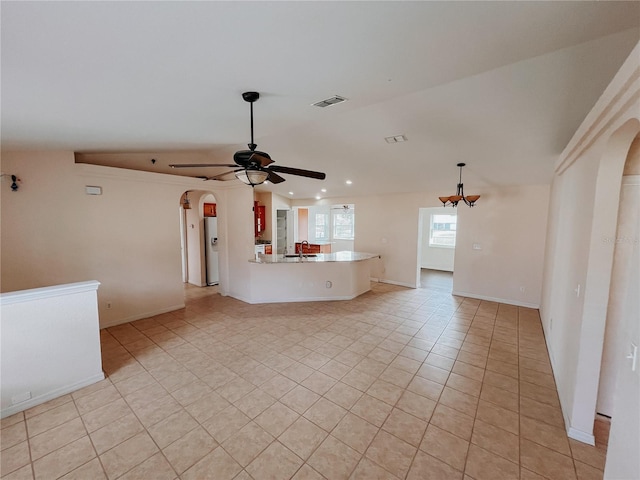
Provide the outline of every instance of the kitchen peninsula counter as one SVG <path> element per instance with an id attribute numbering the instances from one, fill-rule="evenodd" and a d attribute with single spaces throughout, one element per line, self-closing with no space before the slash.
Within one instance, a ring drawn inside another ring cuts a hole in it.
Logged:
<path id="1" fill-rule="evenodd" d="M 249 262 L 258 263 L 270 264 L 285 263 L 315 263 L 338 262 L 357 262 L 381 257 L 379 254 L 375 254 L 363 252 L 342 251 L 335 253 L 287 256 L 283 255 L 259 255 L 257 260 L 253 259 Z"/>
<path id="2" fill-rule="evenodd" d="M 282 255 L 259 255 L 257 259 L 249 260 L 250 285 L 243 300 L 250 303 L 303 302 L 309 301 L 350 300 L 370 290 L 371 266 L 381 255 L 363 252 L 342 251 L 329 254 L 316 254 L 315 256 L 289 257 Z"/>

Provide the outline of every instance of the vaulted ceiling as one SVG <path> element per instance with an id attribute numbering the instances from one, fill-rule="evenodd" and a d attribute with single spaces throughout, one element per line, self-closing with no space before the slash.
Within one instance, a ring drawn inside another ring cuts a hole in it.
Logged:
<path id="1" fill-rule="evenodd" d="M 1 128 L 3 149 L 61 149 L 84 153 L 83 161 L 167 173 L 211 176 L 228 169 L 170 170 L 167 164 L 195 158 L 210 163 L 230 163 L 235 150 L 244 149 L 249 141 L 249 107 L 240 94 L 250 89 L 262 93 L 255 107 L 256 144 L 280 165 L 327 172 L 325 182 L 288 176 L 285 183 L 260 187 L 295 199 L 318 195 L 333 196 L 454 189 L 458 173 L 455 163 L 466 162 L 465 184 L 475 191 L 484 186 L 549 183 L 555 160 L 640 38 L 640 2 L 89 2 L 1 2 Z M 347 98 L 346 102 L 322 109 L 310 104 L 337 94 Z M 408 141 L 389 145 L 384 137 L 403 134 Z"/>

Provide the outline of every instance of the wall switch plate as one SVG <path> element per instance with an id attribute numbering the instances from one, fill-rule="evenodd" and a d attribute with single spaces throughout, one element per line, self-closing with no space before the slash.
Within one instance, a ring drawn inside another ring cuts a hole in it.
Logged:
<path id="1" fill-rule="evenodd" d="M 473 243 L 473 247 L 472 245 L 473 250 L 480 250 L 482 249 L 481 244 L 477 243 Z"/>
<path id="2" fill-rule="evenodd" d="M 626 360 L 627 359 L 631 360 L 631 369 L 632 371 L 636 371 L 637 366 L 638 348 L 637 344 L 631 343 L 631 353 L 626 356 Z"/>
<path id="3" fill-rule="evenodd" d="M 91 186 L 87 185 L 86 187 L 85 185 L 85 191 L 87 195 L 101 195 L 102 193 L 102 188 L 99 186 Z"/>

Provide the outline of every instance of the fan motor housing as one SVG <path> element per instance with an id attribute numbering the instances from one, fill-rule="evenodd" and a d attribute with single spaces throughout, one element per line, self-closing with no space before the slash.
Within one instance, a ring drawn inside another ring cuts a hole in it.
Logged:
<path id="1" fill-rule="evenodd" d="M 243 99 L 247 102 L 253 103 L 259 99 L 259 93 L 257 92 L 244 92 L 242 95 Z"/>
<path id="2" fill-rule="evenodd" d="M 272 159 L 269 154 L 265 152 L 248 150 L 237 151 L 234 155 L 234 162 L 240 166 L 246 167 L 252 165 L 263 166 L 267 165 L 261 165 L 261 161 L 252 158 L 254 155 L 265 157 L 270 160 Z"/>

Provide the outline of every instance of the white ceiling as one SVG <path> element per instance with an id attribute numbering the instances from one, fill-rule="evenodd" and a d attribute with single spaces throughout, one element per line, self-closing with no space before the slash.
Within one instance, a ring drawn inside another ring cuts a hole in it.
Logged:
<path id="1" fill-rule="evenodd" d="M 255 106 L 256 143 L 281 165 L 327 172 L 325 182 L 284 175 L 287 182 L 262 188 L 296 198 L 310 198 L 326 188 L 324 197 L 432 190 L 454 194 L 458 161 L 468 163 L 463 176 L 468 193 L 481 192 L 483 186 L 549 183 L 555 160 L 640 37 L 640 2 L 49 2 L 1 2 L 1 117 L 2 149 L 61 149 L 89 153 L 84 161 L 175 174 L 214 175 L 227 169 L 171 170 L 166 165 L 186 159 L 229 164 L 234 151 L 245 148 L 249 140 L 249 106 L 241 98 L 242 91 L 255 90 L 262 94 Z M 350 101 L 320 110 L 310 104 L 338 93 Z M 408 142 L 390 145 L 383 138 L 404 133 Z M 179 152 L 197 152 L 196 158 Z"/>

